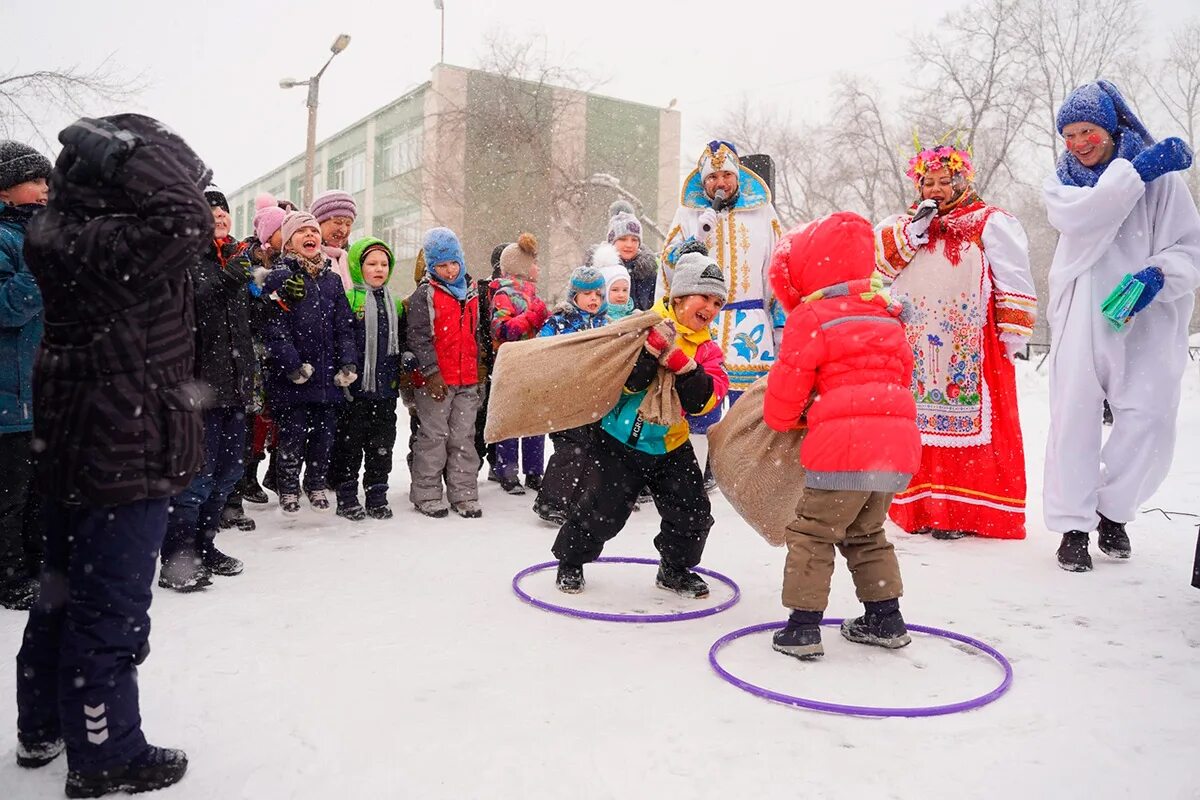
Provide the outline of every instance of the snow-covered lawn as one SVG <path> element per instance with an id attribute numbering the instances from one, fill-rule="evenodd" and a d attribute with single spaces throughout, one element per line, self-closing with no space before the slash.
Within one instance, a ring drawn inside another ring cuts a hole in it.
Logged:
<path id="1" fill-rule="evenodd" d="M 392 494 L 396 520 L 355 524 L 307 510 L 286 523 L 275 506 L 255 511 L 256 533 L 223 532 L 221 547 L 246 561 L 246 572 L 192 596 L 156 591 L 152 656 L 140 673 L 145 729 L 152 742 L 186 749 L 192 765 L 184 781 L 161 796 L 183 798 L 859 798 L 1197 798 L 1200 792 L 1200 592 L 1189 585 L 1198 518 L 1147 513 L 1130 526 L 1135 557 L 1118 563 L 1097 553 L 1093 574 L 1067 574 L 1053 561 L 1057 540 L 1040 522 L 1041 467 L 1047 422 L 1046 377 L 1020 365 L 1030 487 L 1029 538 L 1023 541 L 939 541 L 896 534 L 907 591 L 902 606 L 908 621 L 958 630 L 991 643 L 1012 659 L 1016 680 L 1006 697 L 973 713 L 926 719 L 855 719 L 818 714 L 764 702 L 721 681 L 706 663 L 710 643 L 729 630 L 784 617 L 779 598 L 783 551 L 767 547 L 719 496 L 704 565 L 740 582 L 743 600 L 726 613 L 695 621 L 662 625 L 596 623 L 543 613 L 515 599 L 508 584 L 520 568 L 548 558 L 554 530 L 533 518 L 530 498 L 508 497 L 493 483 L 482 486 L 483 520 L 426 520 L 409 509 L 405 465 L 399 456 Z M 992 661 L 922 635 L 901 652 L 883 652 L 844 643 L 828 628 L 822 663 L 802 664 L 770 651 L 768 633 L 742 640 L 723 651 L 724 664 L 751 681 L 814 698 L 861 705 L 945 703 L 984 693 L 1001 679 Z M 5 612 L 0 627 L 0 798 L 61 798 L 66 761 L 32 772 L 15 767 L 14 659 L 25 615 Z M 593 565 L 580 606 L 613 611 L 671 611 L 695 606 L 653 588 L 653 566 Z M 1180 418 L 1180 443 L 1172 476 L 1149 505 L 1200 515 L 1200 378 L 1189 368 Z M 607 553 L 650 557 L 657 516 L 652 508 L 638 512 Z M 848 616 L 858 610 L 846 571 L 839 565 L 829 615 Z M 564 603 L 546 572 L 525 585 L 538 596 Z M 714 584 L 714 604 L 727 595 Z"/>

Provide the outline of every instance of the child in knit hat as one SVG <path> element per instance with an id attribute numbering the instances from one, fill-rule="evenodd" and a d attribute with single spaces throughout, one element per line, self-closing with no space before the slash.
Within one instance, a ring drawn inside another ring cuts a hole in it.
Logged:
<path id="1" fill-rule="evenodd" d="M 382 240 L 368 237 L 357 240 L 349 249 L 348 258 L 354 288 L 346 294 L 356 321 L 357 350 L 362 354 L 362 367 L 357 378 L 349 387 L 351 401 L 340 408 L 330 476 L 337 495 L 337 515 L 359 522 L 369 516 L 375 519 L 389 519 L 393 516 L 387 502 L 388 478 L 391 471 L 397 424 L 396 413 L 401 362 L 407 339 L 403 303 L 392 295 L 387 285 L 394 266 L 393 252 Z M 359 501 L 359 467 L 364 467 L 365 509 Z"/>
<path id="2" fill-rule="evenodd" d="M 550 434 L 553 450 L 533 509 L 541 519 L 560 526 L 565 522 L 567 507 L 586 466 L 585 456 L 591 432 L 588 427 L 580 427 Z M 538 334 L 542 337 L 579 332 L 601 327 L 607 324 L 607 304 L 604 299 L 604 277 L 596 267 L 582 265 L 572 272 L 568 285 L 567 299 L 555 309 Z"/>
<path id="3" fill-rule="evenodd" d="M 889 299 L 875 270 L 874 231 L 868 221 L 850 212 L 839 212 L 787 233 L 774 250 L 769 276 L 776 296 L 789 312 L 779 357 L 769 372 L 763 411 L 765 424 L 780 432 L 808 424 L 799 457 L 806 470 L 804 492 L 785 534 L 788 550 L 783 583 L 783 605 L 793 610 L 785 627 L 774 634 L 774 650 L 807 661 L 824 655 L 819 626 L 828 602 L 836 546 L 845 558 L 866 614 L 842 624 L 841 633 L 851 641 L 897 649 L 910 642 L 898 602 L 903 590 L 897 559 L 883 527 L 894 494 L 904 489 L 920 465 L 921 441 L 916 422 L 916 405 L 910 386 L 914 360 L 903 323 L 908 306 Z"/>
<path id="4" fill-rule="evenodd" d="M 636 504 L 643 487 L 648 487 L 663 520 L 654 543 L 662 558 L 655 585 L 691 599 L 708 596 L 707 583 L 690 569 L 700 562 L 713 518 L 700 467 L 689 439 L 686 419 L 669 427 L 648 422 L 638 408 L 660 368 L 675 373 L 675 391 L 685 416 L 701 415 L 717 405 L 727 394 L 729 383 L 720 347 L 711 339 L 710 326 L 728 296 L 720 266 L 704 255 L 690 254 L 680 259 L 668 298 L 651 310 L 664 319 L 651 330 L 642 351 L 625 381 L 623 394 L 615 407 L 592 430 L 589 458 L 593 465 L 585 473 L 551 551 L 559 561 L 556 587 L 567 594 L 583 591 L 583 565 L 600 557 L 605 542 L 620 532 Z"/>
<path id="5" fill-rule="evenodd" d="M 606 239 L 607 243 L 613 245 L 621 263 L 631 275 L 630 295 L 636 309 L 649 309 L 655 302 L 655 285 L 659 267 L 657 258 L 642 245 L 642 226 L 636 215 L 634 208 L 625 200 L 616 200 L 609 208 L 609 222 Z"/>
<path id="6" fill-rule="evenodd" d="M 631 292 L 631 277 L 627 268 L 623 265 L 615 248 L 609 244 L 601 244 L 594 248 L 591 259 L 591 265 L 599 269 L 605 281 L 604 296 L 608 307 L 607 316 L 609 322 L 615 322 L 631 314 L 636 308 Z"/>
<path id="7" fill-rule="evenodd" d="M 431 517 L 446 517 L 450 509 L 465 519 L 483 516 L 478 501 L 478 474 L 480 463 L 474 447 L 475 421 L 481 397 L 478 334 L 479 320 L 478 295 L 465 267 L 465 257 L 456 234 L 443 226 L 426 232 L 422 246 L 427 266 L 425 277 L 407 302 L 408 346 L 416 358 L 425 383 L 416 389 L 415 400 L 420 421 L 413 447 L 410 499 L 419 512 Z M 443 480 L 449 505 L 443 499 Z"/>
<path id="8" fill-rule="evenodd" d="M 282 511 L 289 514 L 298 512 L 301 462 L 305 462 L 304 489 L 311 506 L 318 511 L 328 510 L 327 475 L 335 433 L 338 406 L 345 402 L 345 389 L 356 381 L 360 356 L 355 343 L 354 318 L 345 292 L 321 248 L 320 228 L 311 213 L 290 212 L 282 223 L 284 257 L 280 266 L 268 275 L 263 289 L 269 294 L 303 297 L 297 306 L 285 302 L 272 309 L 264 337 L 268 355 L 266 391 L 279 432 L 279 460 L 276 478 Z"/>
<path id="9" fill-rule="evenodd" d="M 540 270 L 537 258 L 537 240 L 531 233 L 522 233 L 516 242 L 506 246 L 501 253 L 499 263 L 501 277 L 491 282 L 489 289 L 492 310 L 491 327 L 493 346 L 496 351 L 505 343 L 533 338 L 538 334 L 549 315 L 547 308 L 537 293 L 536 283 Z M 520 467 L 524 467 L 527 487 L 536 491 L 540 488 L 544 467 L 544 435 L 500 441 L 495 445 L 496 469 L 502 488 L 510 494 L 522 496 L 525 492 L 520 483 Z"/>
<path id="10" fill-rule="evenodd" d="M 310 211 L 319 225 L 323 243 L 323 251 L 330 260 L 333 271 L 340 277 L 347 292 L 353 290 L 353 282 L 348 263 L 347 250 L 352 229 L 357 216 L 357 205 L 352 195 L 342 190 L 332 189 L 319 195 L 313 200 Z"/>
<path id="11" fill-rule="evenodd" d="M 33 476 L 32 426 L 32 389 L 33 367 L 43 328 L 43 298 L 24 258 L 25 227 L 48 202 L 48 179 L 53 169 L 49 160 L 29 146 L 11 140 L 0 142 L 0 292 L 5 320 L 0 327 L 0 349 L 8 356 L 0 366 L 0 467 L 6 476 L 0 489 L 0 605 L 15 610 L 29 609 L 35 596 L 42 537 L 37 521 L 39 514 L 27 512 L 37 504 L 30 490 Z"/>

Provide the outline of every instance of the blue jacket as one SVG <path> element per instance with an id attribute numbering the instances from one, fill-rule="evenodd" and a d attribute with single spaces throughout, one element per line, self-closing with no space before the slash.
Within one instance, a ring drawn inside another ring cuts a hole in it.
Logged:
<path id="1" fill-rule="evenodd" d="M 35 355 L 43 335 L 43 298 L 33 275 L 26 264 L 23 252 L 26 224 L 41 207 L 28 205 L 16 207 L 0 203 L 0 434 L 29 431 L 33 428 L 32 379 Z"/>
<path id="2" fill-rule="evenodd" d="M 538 333 L 539 337 L 559 335 L 583 331 L 601 327 L 607 324 L 606 306 L 602 306 L 600 312 L 596 314 L 591 314 L 582 310 L 572 303 L 564 303 L 557 307 L 544 324 Z"/>
<path id="3" fill-rule="evenodd" d="M 265 281 L 264 292 L 270 294 L 280 291 L 285 280 L 297 273 L 303 275 L 306 297 L 287 310 L 276 304 L 271 311 L 263 337 L 268 356 L 266 375 L 266 397 L 269 408 L 279 408 L 305 403 L 342 403 L 346 394 L 333 383 L 333 377 L 343 365 L 353 365 L 357 371 L 359 356 L 356 346 L 353 315 L 340 277 L 332 271 L 328 259 L 321 271 L 314 277 L 303 271 L 295 258 L 285 257 L 280 267 L 271 271 Z M 294 384 L 288 376 L 304 363 L 313 366 L 313 374 L 304 384 Z"/>

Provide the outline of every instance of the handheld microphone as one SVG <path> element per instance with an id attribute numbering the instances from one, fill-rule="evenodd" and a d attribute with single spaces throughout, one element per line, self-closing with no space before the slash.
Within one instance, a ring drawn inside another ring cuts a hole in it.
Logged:
<path id="1" fill-rule="evenodd" d="M 711 206 L 714 210 L 718 209 L 724 203 L 727 198 L 727 193 L 722 189 L 718 189 L 714 194 L 711 202 Z M 709 233 L 712 229 L 712 225 L 707 223 L 701 226 L 704 233 Z"/>
<path id="2" fill-rule="evenodd" d="M 932 204 L 928 205 L 925 205 L 918 210 L 913 219 L 915 222 L 926 218 L 937 212 L 938 208 L 937 204 Z"/>

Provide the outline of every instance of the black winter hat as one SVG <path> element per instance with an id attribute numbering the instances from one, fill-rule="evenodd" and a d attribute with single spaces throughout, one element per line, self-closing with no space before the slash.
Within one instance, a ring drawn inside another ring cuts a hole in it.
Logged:
<path id="1" fill-rule="evenodd" d="M 18 184 L 40 178 L 48 179 L 52 170 L 52 165 L 46 157 L 28 145 L 12 140 L 0 141 L 0 190 L 6 190 Z"/>
<path id="2" fill-rule="evenodd" d="M 210 207 L 215 208 L 222 208 L 226 213 L 230 213 L 230 208 L 226 197 L 222 190 L 215 185 L 209 185 L 204 191 L 204 195 Z"/>

